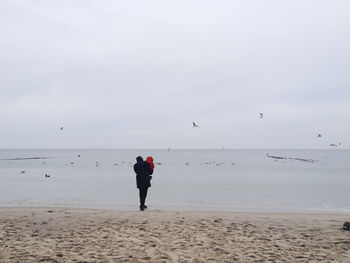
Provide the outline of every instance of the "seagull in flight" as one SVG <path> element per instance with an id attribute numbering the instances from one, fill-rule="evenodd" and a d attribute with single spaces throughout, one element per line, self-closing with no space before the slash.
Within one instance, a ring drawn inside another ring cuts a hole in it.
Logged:
<path id="1" fill-rule="evenodd" d="M 63 126 L 59 128 L 61 129 L 59 130 L 63 130 Z"/>
<path id="2" fill-rule="evenodd" d="M 322 137 L 322 135 L 318 133 L 317 137 L 320 138 Z"/>
<path id="3" fill-rule="evenodd" d="M 193 120 L 193 127 L 192 125 L 193 128 L 198 127 L 199 127 Z"/>
<path id="4" fill-rule="evenodd" d="M 264 118 L 264 114 L 263 113 L 259 113 L 259 117 L 260 119 Z"/>

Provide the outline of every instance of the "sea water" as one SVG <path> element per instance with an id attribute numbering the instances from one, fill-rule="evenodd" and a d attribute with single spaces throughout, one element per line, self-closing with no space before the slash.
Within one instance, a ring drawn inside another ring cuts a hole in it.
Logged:
<path id="1" fill-rule="evenodd" d="M 350 150 L 175 150 L 116 150 L 78 149 L 76 150 L 0 150 L 0 206 L 46 206 L 103 208 L 123 210 L 133 210 L 138 208 L 138 194 L 133 166 L 136 157 L 140 155 L 145 158 L 150 154 L 156 162 L 153 177 L 146 202 L 152 210 L 205 210 L 228 211 L 344 213 L 350 213 Z"/>

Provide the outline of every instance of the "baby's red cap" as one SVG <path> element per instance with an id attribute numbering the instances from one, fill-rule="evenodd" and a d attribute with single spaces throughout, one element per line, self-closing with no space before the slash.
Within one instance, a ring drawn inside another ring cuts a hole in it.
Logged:
<path id="1" fill-rule="evenodd" d="M 146 159 L 146 162 L 151 163 L 153 163 L 153 158 L 150 156 L 149 155 Z"/>

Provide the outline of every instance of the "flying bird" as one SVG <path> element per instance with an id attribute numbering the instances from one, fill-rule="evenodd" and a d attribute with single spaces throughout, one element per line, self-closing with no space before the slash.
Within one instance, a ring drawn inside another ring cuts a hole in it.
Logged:
<path id="1" fill-rule="evenodd" d="M 318 134 L 317 137 L 320 138 L 323 136 L 320 134 Z"/>
<path id="2" fill-rule="evenodd" d="M 59 128 L 61 129 L 59 130 L 63 130 L 63 126 Z"/>
<path id="3" fill-rule="evenodd" d="M 259 117 L 260 119 L 264 118 L 264 114 L 263 113 L 259 113 Z"/>
<path id="4" fill-rule="evenodd" d="M 198 127 L 199 127 L 193 120 L 193 127 L 192 125 L 193 128 Z"/>
<path id="5" fill-rule="evenodd" d="M 330 144 L 330 146 L 334 147 L 338 147 L 338 145 L 336 144 Z"/>

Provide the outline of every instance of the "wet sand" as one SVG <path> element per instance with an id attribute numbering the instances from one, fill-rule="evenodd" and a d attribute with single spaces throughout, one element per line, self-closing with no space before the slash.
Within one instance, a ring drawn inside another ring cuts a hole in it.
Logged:
<path id="1" fill-rule="evenodd" d="M 135 211 L 131 212 L 121 211 L 61 208 L 0 208 L 0 262 L 350 262 L 350 231 L 342 230 L 343 221 L 350 221 L 350 215 L 287 214 L 259 213 L 197 212 Z"/>

